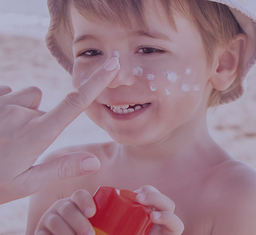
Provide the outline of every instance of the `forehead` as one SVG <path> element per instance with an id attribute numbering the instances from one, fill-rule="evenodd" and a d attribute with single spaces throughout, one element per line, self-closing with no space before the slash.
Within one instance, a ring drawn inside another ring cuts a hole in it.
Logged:
<path id="1" fill-rule="evenodd" d="M 90 18 L 90 20 L 79 12 L 77 8 L 71 5 L 71 15 L 73 26 L 73 45 L 79 43 L 79 42 L 90 41 L 106 42 L 105 39 L 109 42 L 115 42 L 120 41 L 124 43 L 128 41 L 127 40 L 135 38 L 143 38 L 144 41 L 146 38 L 161 39 L 173 45 L 179 43 L 183 42 L 185 47 L 188 49 L 193 42 L 195 44 L 193 47 L 198 48 L 195 45 L 197 45 L 201 48 L 202 42 L 200 34 L 195 26 L 189 21 L 185 18 L 179 15 L 173 15 L 176 23 L 175 28 L 173 28 L 169 21 L 168 17 L 161 14 L 164 9 L 155 10 L 154 5 L 148 5 L 145 9 L 145 21 L 146 27 L 141 27 L 135 21 L 131 23 L 131 27 L 127 27 L 116 23 L 112 24 L 114 22 L 108 21 L 104 21 L 101 19 L 94 21 Z"/>
<path id="2" fill-rule="evenodd" d="M 138 0 L 136 1 L 128 0 L 72 0 L 71 3 L 87 20 L 94 23 L 97 22 L 109 22 L 123 26 L 128 27 L 132 27 L 136 23 L 141 28 L 146 29 L 148 25 L 155 21 L 156 17 L 160 20 L 167 19 L 170 25 L 175 28 L 174 14 L 184 12 L 184 4 L 185 0 L 178 0 L 174 1 L 170 0 Z M 151 19 L 154 18 L 154 21 Z M 187 13 L 183 15 L 187 15 Z"/>

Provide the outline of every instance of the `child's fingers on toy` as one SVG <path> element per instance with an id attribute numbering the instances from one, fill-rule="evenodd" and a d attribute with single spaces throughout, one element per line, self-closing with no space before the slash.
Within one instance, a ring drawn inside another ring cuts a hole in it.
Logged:
<path id="1" fill-rule="evenodd" d="M 139 192 L 136 198 L 138 202 L 144 205 L 151 206 L 152 206 L 158 210 L 163 211 L 167 211 L 174 212 L 175 208 L 175 203 L 168 197 L 158 191 L 158 190 L 151 186 L 144 186 L 141 191 L 136 191 L 134 192 Z"/>
<path id="2" fill-rule="evenodd" d="M 0 96 L 0 106 L 7 105 L 16 105 L 31 109 L 38 109 L 39 106 L 41 102 L 42 97 L 42 93 L 40 89 L 36 87 L 32 86 L 23 89 L 16 92 L 12 92 L 10 93 L 5 96 Z"/>
<path id="3" fill-rule="evenodd" d="M 108 85 L 113 81 L 116 76 L 118 72 L 118 68 L 119 62 L 118 58 L 114 57 L 108 62 L 113 62 L 113 66 L 106 66 L 108 63 L 100 68 L 92 74 L 90 78 L 79 87 L 75 90 L 67 95 L 62 102 L 57 105 L 54 109 L 50 111 L 45 115 L 41 116 L 41 121 L 48 130 L 54 128 L 58 130 L 62 130 L 68 125 L 79 115 L 87 108 L 91 105 L 91 104 Z M 111 70 L 107 70 L 106 67 L 110 69 Z"/>
<path id="4" fill-rule="evenodd" d="M 184 229 L 184 225 L 182 221 L 181 221 L 179 217 L 171 212 L 167 211 L 163 211 L 159 212 L 160 211 L 155 211 L 151 213 L 151 219 L 154 224 L 162 225 L 165 226 L 161 228 L 161 234 L 172 235 L 181 235 Z M 152 228 L 150 235 L 157 234 L 159 234 L 159 229 L 160 228 L 156 226 Z M 155 233 L 157 229 L 158 232 L 156 233 Z"/>
<path id="5" fill-rule="evenodd" d="M 96 212 L 96 207 L 93 198 L 90 193 L 85 190 L 78 190 L 72 195 L 70 200 L 77 205 L 77 206 L 84 215 L 88 218 L 89 218 L 93 217 Z"/>
<path id="6" fill-rule="evenodd" d="M 69 199 L 64 201 L 63 201 L 59 204 L 57 208 L 56 207 L 57 212 L 66 223 L 67 224 L 70 226 L 75 233 L 75 234 L 79 234 L 83 235 L 86 232 L 91 231 L 93 234 L 94 230 L 92 226 L 88 220 L 81 212 L 75 203 L 71 202 L 71 200 Z"/>
<path id="7" fill-rule="evenodd" d="M 74 235 L 76 234 L 69 224 L 60 216 L 57 214 L 51 214 L 45 219 L 45 223 L 44 230 L 49 230 L 52 234 L 57 235 Z"/>
<path id="8" fill-rule="evenodd" d="M 35 235 L 53 235 L 51 232 L 47 231 L 39 230 L 41 231 L 35 232 Z"/>
<path id="9" fill-rule="evenodd" d="M 0 96 L 2 96 L 8 94 L 12 92 L 12 90 L 9 86 L 3 85 L 1 85 L 0 88 Z"/>

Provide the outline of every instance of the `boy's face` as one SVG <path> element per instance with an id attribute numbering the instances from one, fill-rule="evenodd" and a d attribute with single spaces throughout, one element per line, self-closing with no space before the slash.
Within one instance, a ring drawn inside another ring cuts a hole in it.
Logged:
<path id="1" fill-rule="evenodd" d="M 208 98 L 212 87 L 208 81 L 211 74 L 207 64 L 206 55 L 200 34 L 194 25 L 180 16 L 175 16 L 177 31 L 171 27 L 164 10 L 160 11 L 161 20 L 154 7 L 148 6 L 146 14 L 146 22 L 149 28 L 147 32 L 142 31 L 136 23 L 130 28 L 115 25 L 109 22 L 91 22 L 87 20 L 72 6 L 71 14 L 74 32 L 74 42 L 73 46 L 74 58 L 73 83 L 76 88 L 114 55 L 119 55 L 121 68 L 112 84 L 104 90 L 85 112 L 95 123 L 108 132 L 111 137 L 119 143 L 141 145 L 161 141 L 177 132 L 173 130 L 184 130 L 184 125 L 188 125 L 205 114 Z M 128 109 L 124 106 L 124 111 L 116 106 L 130 105 Z M 132 104 L 137 104 L 137 108 L 132 109 Z"/>

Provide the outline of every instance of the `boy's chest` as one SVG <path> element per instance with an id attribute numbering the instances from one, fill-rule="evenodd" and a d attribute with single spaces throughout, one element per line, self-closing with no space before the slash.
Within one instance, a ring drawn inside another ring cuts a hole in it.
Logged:
<path id="1" fill-rule="evenodd" d="M 185 230 L 183 235 L 211 235 L 212 226 L 211 207 L 212 203 L 210 197 L 207 199 L 208 195 L 207 191 L 204 187 L 203 176 L 183 177 L 178 178 L 164 172 L 153 172 L 149 175 L 144 175 L 133 172 L 129 175 L 127 171 L 113 170 L 106 172 L 102 172 L 102 174 L 97 174 L 90 176 L 90 185 L 88 188 L 88 183 L 83 184 L 85 189 L 87 189 L 92 195 L 98 187 L 102 185 L 106 185 L 122 189 L 128 189 L 133 191 L 145 185 L 151 185 L 170 198 L 176 204 L 175 214 L 178 215 L 185 225 Z"/>

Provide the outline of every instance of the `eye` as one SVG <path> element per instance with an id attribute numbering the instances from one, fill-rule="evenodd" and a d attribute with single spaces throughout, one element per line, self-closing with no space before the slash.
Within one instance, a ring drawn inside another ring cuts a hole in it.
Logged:
<path id="1" fill-rule="evenodd" d="M 164 53 L 164 51 L 159 49 L 148 47 L 143 47 L 145 48 L 140 48 L 138 51 L 138 53 L 148 54 L 157 53 Z"/>
<path id="2" fill-rule="evenodd" d="M 81 56 L 92 57 L 99 55 L 103 55 L 103 54 L 100 50 L 90 49 L 91 50 L 82 51 L 84 52 L 79 53 L 77 57 Z"/>

